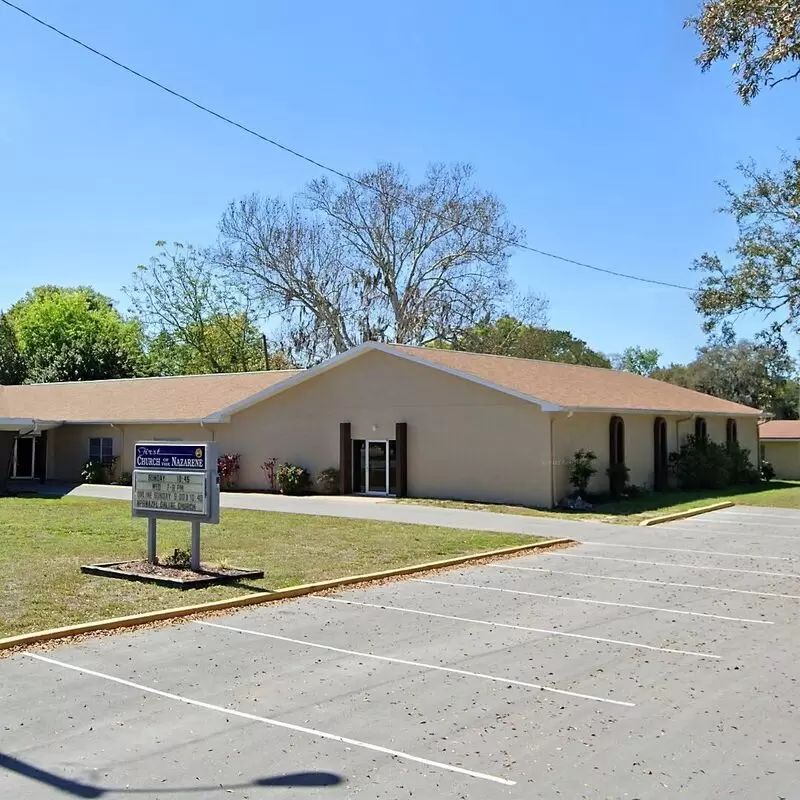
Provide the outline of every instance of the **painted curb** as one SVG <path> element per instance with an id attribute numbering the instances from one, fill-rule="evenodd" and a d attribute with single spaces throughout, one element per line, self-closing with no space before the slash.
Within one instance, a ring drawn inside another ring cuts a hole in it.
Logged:
<path id="1" fill-rule="evenodd" d="M 573 539 L 561 538 L 514 546 L 393 569 L 289 587 L 273 592 L 262 592 L 216 601 L 84 623 L 41 631 L 28 633 L 0 639 L 0 650 L 29 645 L 98 631 L 130 627 L 207 612 L 231 609 L 297 597 L 347 585 L 370 582 L 414 573 L 434 570 L 488 558 L 499 557 L 557 545 L 576 543 Z"/>
<path id="2" fill-rule="evenodd" d="M 691 517 L 717 510 L 733 507 L 735 503 L 731 501 L 722 501 L 717 503 L 691 509 L 657 517 L 647 519 L 639 523 L 639 526 L 650 526 Z"/>

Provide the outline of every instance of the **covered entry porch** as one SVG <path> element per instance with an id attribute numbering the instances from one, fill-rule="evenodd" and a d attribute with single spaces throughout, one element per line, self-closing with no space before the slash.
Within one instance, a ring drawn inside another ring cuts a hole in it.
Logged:
<path id="1" fill-rule="evenodd" d="M 34 481 L 44 482 L 48 475 L 48 431 L 58 426 L 57 422 L 20 419 L 0 419 L 0 494 L 17 484 Z"/>

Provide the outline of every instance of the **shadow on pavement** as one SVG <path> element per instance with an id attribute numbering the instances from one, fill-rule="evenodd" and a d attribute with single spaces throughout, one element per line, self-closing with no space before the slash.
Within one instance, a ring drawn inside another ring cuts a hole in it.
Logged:
<path id="1" fill-rule="evenodd" d="M 202 786 L 170 787 L 162 785 L 150 788 L 119 788 L 98 786 L 84 783 L 60 776 L 32 765 L 15 757 L 0 753 L 0 769 L 4 769 L 35 781 L 45 784 L 66 795 L 78 798 L 100 798 L 108 794 L 140 794 L 152 796 L 159 796 L 166 794 L 209 792 L 221 789 L 230 790 L 258 787 L 316 787 L 335 786 L 344 783 L 344 778 L 333 773 L 312 771 L 292 773 L 260 778 L 249 782 L 226 785 Z"/>

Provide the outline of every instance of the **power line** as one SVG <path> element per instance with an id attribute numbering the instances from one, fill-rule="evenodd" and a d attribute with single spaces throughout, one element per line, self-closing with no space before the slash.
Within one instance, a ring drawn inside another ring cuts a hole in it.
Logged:
<path id="1" fill-rule="evenodd" d="M 688 291 L 696 291 L 691 287 L 644 277 L 600 267 L 526 245 L 449 218 L 435 212 L 420 207 L 404 198 L 394 197 L 363 181 L 289 147 L 259 132 L 208 107 L 119 61 L 65 32 L 8 0 L 0 0 L 0 2 L 40 25 L 119 68 L 205 113 L 318 168 L 371 191 L 415 208 L 451 225 L 456 225 L 489 237 L 507 246 L 522 249 L 538 255 L 604 274 L 645 283 Z"/>

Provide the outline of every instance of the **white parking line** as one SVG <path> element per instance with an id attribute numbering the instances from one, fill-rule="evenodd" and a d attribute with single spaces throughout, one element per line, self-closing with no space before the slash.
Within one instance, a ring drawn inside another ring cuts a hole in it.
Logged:
<path id="1" fill-rule="evenodd" d="M 641 549 L 655 551 L 697 554 L 728 557 L 789 561 L 791 559 L 787 557 L 758 555 L 699 550 L 680 548 L 672 548 L 605 542 L 594 542 L 581 540 L 580 544 L 594 546 L 611 547 L 615 547 L 631 549 Z"/>
<path id="2" fill-rule="evenodd" d="M 755 542 L 764 539 L 781 539 L 794 541 L 800 543 L 800 534 L 796 535 L 786 535 L 771 533 L 749 533 L 742 531 L 711 531 L 706 528 L 694 525 L 675 523 L 670 523 L 666 526 L 669 531 L 676 531 L 681 534 L 694 533 L 706 539 L 710 536 L 733 536 L 746 537 Z"/>
<path id="3" fill-rule="evenodd" d="M 231 716 L 237 717 L 352 746 L 392 756 L 404 760 L 411 761 L 432 767 L 508 786 L 516 785 L 515 781 L 420 757 L 404 752 L 310 728 L 252 714 L 227 707 L 219 706 L 167 692 L 110 675 L 43 656 L 36 653 L 26 652 L 25 656 L 59 667 L 95 677 L 178 702 Z"/>
<path id="4" fill-rule="evenodd" d="M 634 703 L 569 691 L 548 686 L 455 668 L 350 650 L 304 640 L 299 640 L 273 634 L 203 621 L 197 621 L 198 624 L 245 634 L 263 637 L 303 646 L 320 649 L 363 658 L 455 674 L 534 689 L 566 696 L 629 707 L 635 707 Z"/>
<path id="5" fill-rule="evenodd" d="M 624 603 L 541 593 L 498 587 L 435 580 L 431 579 L 409 579 L 416 582 L 490 591 L 494 591 L 563 601 L 569 601 L 607 606 L 627 608 L 665 613 L 673 615 L 687 615 L 736 622 L 773 625 L 772 621 L 748 618 L 741 618 L 708 613 Z"/>
<path id="6" fill-rule="evenodd" d="M 780 524 L 773 521 L 769 522 L 763 521 L 716 519 L 695 523 L 701 528 L 704 524 L 713 525 L 725 524 L 730 525 L 736 525 L 742 527 L 772 527 L 790 530 L 794 529 L 800 533 L 800 522 L 793 523 Z M 672 527 L 671 522 L 667 527 Z"/>
<path id="7" fill-rule="evenodd" d="M 568 553 L 555 550 L 547 552 L 547 557 L 559 557 L 578 558 L 613 561 L 617 562 L 675 568 L 721 571 L 733 573 L 753 574 L 778 577 L 800 578 L 800 574 L 738 568 L 731 568 L 702 565 L 692 565 L 664 562 L 655 562 L 642 560 L 574 553 Z"/>
<path id="8" fill-rule="evenodd" d="M 774 509 L 770 512 L 765 513 L 761 511 L 748 511 L 736 509 L 727 509 L 721 516 L 727 517 L 730 516 L 755 517 L 761 519 L 765 519 L 769 518 L 786 522 L 790 522 L 798 521 L 800 524 L 800 515 L 796 511 L 793 513 L 775 513 Z M 721 512 L 717 512 L 709 516 L 709 519 L 716 520 Z"/>
<path id="9" fill-rule="evenodd" d="M 775 598 L 800 600 L 800 595 L 793 595 L 723 587 L 664 581 L 652 579 L 647 579 L 616 576 L 610 576 L 568 571 L 542 568 L 518 566 L 491 563 L 485 566 L 501 569 L 520 570 L 544 573 L 549 573 L 604 580 L 674 587 L 699 589 Z"/>
<path id="10" fill-rule="evenodd" d="M 653 651 L 692 656 L 719 660 L 721 657 L 713 654 L 661 647 L 640 643 L 613 639 L 550 629 L 543 629 L 507 623 L 468 618 L 394 606 L 362 602 L 312 594 L 312 598 L 323 601 L 395 611 L 431 617 L 501 628 L 528 631 L 549 635 L 566 637 Z"/>

